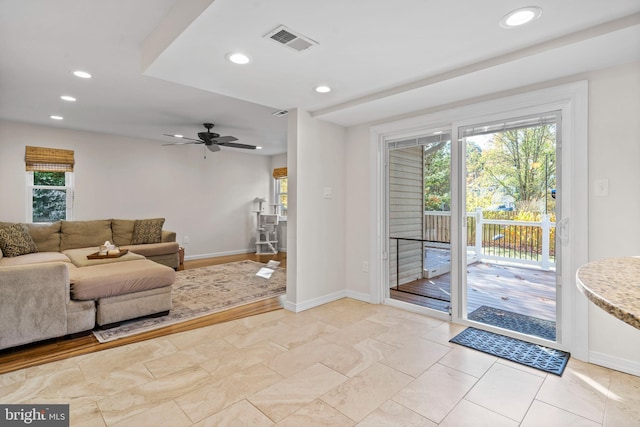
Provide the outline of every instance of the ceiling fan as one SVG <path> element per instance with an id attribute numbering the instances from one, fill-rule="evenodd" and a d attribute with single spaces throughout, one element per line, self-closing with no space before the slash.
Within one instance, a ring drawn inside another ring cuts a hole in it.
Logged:
<path id="1" fill-rule="evenodd" d="M 215 125 L 211 123 L 205 123 L 202 125 L 206 128 L 206 132 L 200 132 L 197 134 L 199 139 L 188 138 L 181 135 L 163 134 L 167 136 L 184 140 L 184 142 L 179 142 L 164 144 L 162 145 L 175 145 L 198 144 L 204 144 L 210 151 L 215 152 L 220 151 L 220 146 L 227 147 L 247 149 L 255 150 L 256 146 L 246 144 L 242 144 L 233 142 L 239 140 L 233 136 L 221 136 L 217 133 L 211 132 L 211 128 Z"/>

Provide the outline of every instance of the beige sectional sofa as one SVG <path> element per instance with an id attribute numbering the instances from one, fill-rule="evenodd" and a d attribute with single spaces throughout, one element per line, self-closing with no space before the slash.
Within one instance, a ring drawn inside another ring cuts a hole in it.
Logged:
<path id="1" fill-rule="evenodd" d="M 163 218 L 140 220 L 111 219 L 87 221 L 61 221 L 50 224 L 23 224 L 0 222 L 0 324 L 0 350 L 41 340 L 91 330 L 97 325 L 104 326 L 138 317 L 166 312 L 171 309 L 171 289 L 180 260 L 179 251 L 175 232 L 162 230 Z M 88 255 L 95 253 L 106 240 L 129 252 L 119 257 L 89 260 Z"/>

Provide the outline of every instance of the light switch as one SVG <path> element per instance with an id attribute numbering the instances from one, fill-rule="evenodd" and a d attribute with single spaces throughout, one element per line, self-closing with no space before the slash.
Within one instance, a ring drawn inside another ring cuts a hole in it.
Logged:
<path id="1" fill-rule="evenodd" d="M 609 194 L 609 180 L 607 179 L 595 179 L 594 182 L 594 195 L 597 196 L 608 196 Z"/>

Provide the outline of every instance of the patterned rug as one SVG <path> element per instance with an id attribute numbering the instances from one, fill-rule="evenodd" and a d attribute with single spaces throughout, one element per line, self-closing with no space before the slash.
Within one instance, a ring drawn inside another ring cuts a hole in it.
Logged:
<path id="1" fill-rule="evenodd" d="M 552 321 L 541 319 L 491 307 L 486 306 L 482 306 L 469 314 L 468 318 L 475 321 L 513 331 L 546 339 L 554 342 L 556 338 L 556 323 Z"/>
<path id="2" fill-rule="evenodd" d="M 232 308 L 277 296 L 283 295 L 286 290 L 286 272 L 284 268 L 277 268 L 269 280 L 255 275 L 265 264 L 248 260 L 176 272 L 176 281 L 172 288 L 172 309 L 168 315 L 155 318 L 143 318 L 122 323 L 118 326 L 107 330 L 94 330 L 93 333 L 100 342 L 106 342 L 175 324 Z"/>
<path id="3" fill-rule="evenodd" d="M 566 352 L 523 341 L 513 338 L 474 328 L 469 327 L 453 338 L 450 341 L 464 346 L 546 372 L 561 376 L 571 355 Z"/>

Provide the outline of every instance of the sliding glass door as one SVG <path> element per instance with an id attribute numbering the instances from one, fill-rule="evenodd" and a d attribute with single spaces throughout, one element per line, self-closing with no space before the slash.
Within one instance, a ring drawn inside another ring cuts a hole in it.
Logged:
<path id="1" fill-rule="evenodd" d="M 389 240 L 388 245 L 389 297 L 394 300 L 406 302 L 449 314 L 451 307 L 451 255 L 452 251 L 451 230 L 451 142 L 450 132 L 434 132 L 419 137 L 390 141 L 387 146 L 387 219 Z"/>
<path id="2" fill-rule="evenodd" d="M 561 216 L 558 196 L 561 192 L 558 169 L 560 162 L 560 113 L 551 113 L 460 127 L 459 131 L 464 178 L 462 182 L 463 205 L 466 231 L 462 258 L 467 266 L 460 269 L 466 319 L 493 328 L 498 328 L 556 342 L 556 330 L 558 291 L 556 271 L 561 255 L 556 246 L 555 231 L 556 218 Z"/>
<path id="3" fill-rule="evenodd" d="M 560 112 L 548 113 L 455 127 L 458 138 L 452 151 L 451 131 L 440 131 L 413 137 L 387 141 L 386 159 L 389 298 L 450 314 L 456 304 L 458 317 L 491 329 L 501 329 L 555 342 L 558 299 L 556 269 L 560 262 L 560 254 L 556 247 L 555 222 L 560 215 L 560 183 L 558 170 L 560 162 Z"/>

